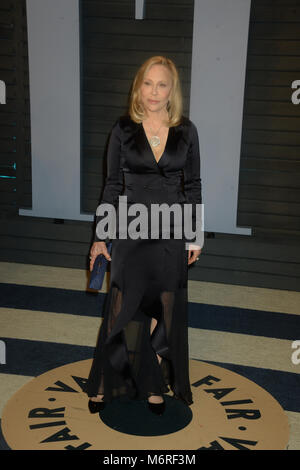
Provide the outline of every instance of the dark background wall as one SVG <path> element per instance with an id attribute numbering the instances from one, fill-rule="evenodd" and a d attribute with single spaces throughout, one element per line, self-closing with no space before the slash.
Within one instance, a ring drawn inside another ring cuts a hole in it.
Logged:
<path id="1" fill-rule="evenodd" d="M 300 79 L 300 46 L 300 0 L 255 0 L 252 4 L 249 35 L 245 95 L 239 195 L 238 224 L 253 226 L 255 235 L 266 234 L 294 235 L 298 237 L 300 232 L 300 133 L 300 105 L 291 104 L 292 91 L 291 85 L 294 80 Z"/>
<path id="2" fill-rule="evenodd" d="M 184 100 L 184 111 L 188 116 L 189 108 L 189 101 L 193 24 L 193 0 L 160 2 L 151 0 L 146 1 L 145 20 L 135 20 L 135 2 L 131 0 L 115 1 L 82 0 L 81 4 L 82 16 L 82 84 L 83 89 L 82 100 L 83 144 L 83 211 L 94 212 L 106 172 L 105 148 L 109 132 L 114 122 L 126 109 L 131 85 L 138 68 L 145 60 L 153 55 L 166 55 L 177 63 L 183 88 Z"/>
<path id="3" fill-rule="evenodd" d="M 240 236 L 220 233 L 206 234 L 205 245 L 199 262 L 188 270 L 191 279 L 294 290 L 300 291 L 300 162 L 299 149 L 300 107 L 291 103 L 291 83 L 300 78 L 299 44 L 300 36 L 300 0 L 252 0 L 246 78 L 237 223 L 253 228 L 253 236 Z M 105 148 L 112 123 L 125 111 L 130 85 L 138 66 L 152 54 L 166 54 L 178 64 L 184 92 L 184 113 L 188 115 L 193 24 L 193 0 L 147 1 L 146 20 L 134 21 L 134 0 L 81 0 L 82 50 L 82 210 L 94 214 L 101 195 L 106 169 Z M 31 208 L 30 122 L 28 65 L 25 0 L 2 0 L 0 7 L 0 78 L 7 84 L 7 104 L 0 107 L 0 260 L 86 269 L 94 224 L 85 222 L 18 216 L 18 207 Z"/>
<path id="4" fill-rule="evenodd" d="M 28 74 L 27 42 L 25 1 L 11 0 L 2 0 L 0 4 L 0 79 L 6 83 L 6 105 L 0 105 L 0 217 L 17 215 L 19 206 L 23 204 L 31 205 L 30 193 L 31 189 L 30 174 L 30 132 L 29 109 Z"/>

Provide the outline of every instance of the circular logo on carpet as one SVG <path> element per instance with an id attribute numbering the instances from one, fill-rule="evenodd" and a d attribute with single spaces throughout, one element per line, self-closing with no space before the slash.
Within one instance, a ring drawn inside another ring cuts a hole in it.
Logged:
<path id="1" fill-rule="evenodd" d="M 88 409 L 88 396 L 83 391 L 93 359 L 91 359 L 69 364 L 49 371 L 33 379 L 21 388 L 7 403 L 3 411 L 1 424 L 4 437 L 10 449 L 25 450 L 70 450 L 75 449 L 98 450 L 166 450 L 171 449 L 200 450 L 204 449 L 245 450 L 281 450 L 287 447 L 289 436 L 288 418 L 281 406 L 269 393 L 255 383 L 240 375 L 218 366 L 190 359 L 190 379 L 194 404 L 188 406 L 172 397 L 172 391 L 165 395 L 166 409 L 163 415 L 157 416 L 148 409 L 146 400 L 135 400 L 121 401 L 116 398 L 99 413 L 91 414 Z"/>

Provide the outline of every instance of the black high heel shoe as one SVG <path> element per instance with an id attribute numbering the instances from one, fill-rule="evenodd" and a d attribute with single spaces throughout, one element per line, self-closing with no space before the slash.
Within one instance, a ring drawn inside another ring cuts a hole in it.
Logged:
<path id="1" fill-rule="evenodd" d="M 100 401 L 96 402 L 96 401 L 89 400 L 88 405 L 89 411 L 93 414 L 103 410 L 105 408 L 106 404 L 104 401 Z"/>
<path id="2" fill-rule="evenodd" d="M 147 400 L 149 410 L 155 414 L 160 415 L 161 415 L 164 413 L 166 405 L 165 400 L 161 403 L 152 403 L 148 401 Z"/>

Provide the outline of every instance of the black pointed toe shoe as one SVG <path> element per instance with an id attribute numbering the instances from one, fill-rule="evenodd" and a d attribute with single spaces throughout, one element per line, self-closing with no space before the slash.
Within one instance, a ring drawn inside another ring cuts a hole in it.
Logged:
<path id="1" fill-rule="evenodd" d="M 93 414 L 103 410 L 105 408 L 106 404 L 104 401 L 100 401 L 96 402 L 96 401 L 89 400 L 88 404 L 89 412 Z"/>
<path id="2" fill-rule="evenodd" d="M 148 401 L 148 408 L 151 409 L 149 410 L 155 414 L 160 415 L 161 415 L 164 413 L 166 405 L 165 400 L 161 403 L 152 403 Z"/>

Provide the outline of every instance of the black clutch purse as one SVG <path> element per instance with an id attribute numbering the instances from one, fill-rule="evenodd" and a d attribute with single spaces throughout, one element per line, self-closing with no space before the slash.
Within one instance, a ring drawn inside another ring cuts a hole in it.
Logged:
<path id="1" fill-rule="evenodd" d="M 96 257 L 91 275 L 90 277 L 89 288 L 96 290 L 100 290 L 102 287 L 103 282 L 107 266 L 108 261 L 103 254 L 101 254 Z M 112 242 L 110 242 L 106 244 L 106 245 L 108 253 L 111 254 Z"/>

